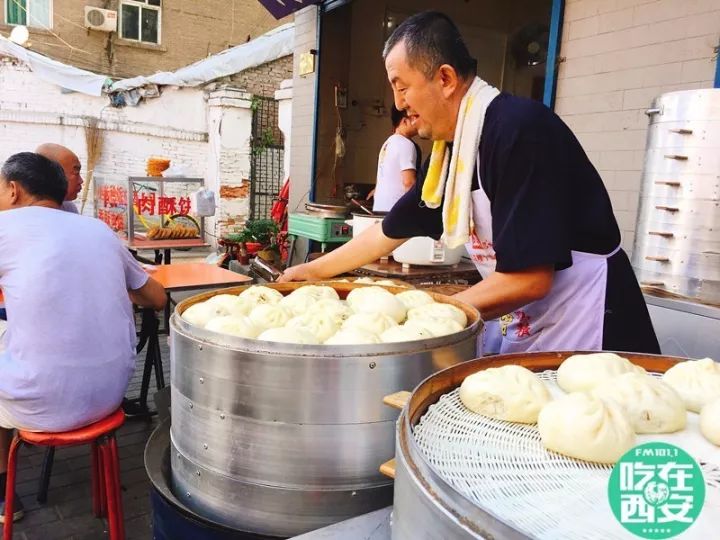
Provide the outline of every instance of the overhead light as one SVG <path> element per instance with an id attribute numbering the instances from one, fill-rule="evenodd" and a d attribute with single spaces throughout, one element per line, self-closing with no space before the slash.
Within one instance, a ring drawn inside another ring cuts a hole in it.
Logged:
<path id="1" fill-rule="evenodd" d="M 26 26 L 19 25 L 21 26 L 15 26 L 10 33 L 9 40 L 19 45 L 25 45 L 30 37 L 29 32 Z"/>

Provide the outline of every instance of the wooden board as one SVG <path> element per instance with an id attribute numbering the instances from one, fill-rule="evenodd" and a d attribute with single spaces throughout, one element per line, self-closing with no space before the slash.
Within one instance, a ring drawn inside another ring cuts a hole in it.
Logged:
<path id="1" fill-rule="evenodd" d="M 180 239 L 158 240 L 152 240 L 136 238 L 131 243 L 125 239 L 123 241 L 126 246 L 131 249 L 157 249 L 161 250 L 166 249 L 191 248 L 198 247 L 207 247 L 210 245 L 200 238 Z"/>
<path id="2" fill-rule="evenodd" d="M 364 266 L 353 272 L 356 275 L 365 275 L 409 280 L 428 279 L 434 278 L 439 279 L 467 279 L 477 281 L 480 277 L 474 264 L 467 262 L 461 262 L 455 266 L 411 266 L 404 270 L 401 264 L 391 260 L 386 262 L 377 261 Z"/>
<path id="3" fill-rule="evenodd" d="M 380 466 L 379 471 L 384 475 L 390 478 L 395 479 L 396 465 L 396 459 L 394 458 L 384 463 Z"/>
<path id="4" fill-rule="evenodd" d="M 400 391 L 393 394 L 388 395 L 383 398 L 383 403 L 387 405 L 396 409 L 401 410 L 405 405 L 411 396 L 411 392 L 407 391 Z"/>
<path id="5" fill-rule="evenodd" d="M 201 263 L 177 263 L 157 266 L 149 274 L 164 287 L 167 292 L 197 289 L 215 288 L 246 284 L 253 282 L 250 277 L 209 264 Z"/>

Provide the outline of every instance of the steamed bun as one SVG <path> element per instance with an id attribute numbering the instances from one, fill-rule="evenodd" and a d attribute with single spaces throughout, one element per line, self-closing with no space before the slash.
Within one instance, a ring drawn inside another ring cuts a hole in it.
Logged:
<path id="1" fill-rule="evenodd" d="M 382 313 L 389 316 L 398 323 L 402 322 L 406 317 L 407 310 L 401 301 L 397 299 L 394 295 L 385 289 L 374 286 L 353 289 L 347 296 L 347 302 L 354 311 L 358 313 Z"/>
<path id="2" fill-rule="evenodd" d="M 339 300 L 339 296 L 335 289 L 329 286 L 317 285 L 307 285 L 300 287 L 287 296 L 298 295 L 309 295 L 313 297 L 317 300 L 326 299 L 330 299 Z"/>
<path id="3" fill-rule="evenodd" d="M 544 406 L 538 415 L 538 429 L 544 446 L 549 450 L 577 459 L 594 462 L 612 464 L 635 445 L 635 434 L 631 424 L 619 407 L 612 402 L 606 402 L 587 392 L 573 392 L 553 401 Z"/>
<path id="4" fill-rule="evenodd" d="M 349 345 L 372 344 L 376 344 L 381 342 L 380 337 L 373 333 L 359 328 L 343 328 L 324 342 L 328 345 Z"/>
<path id="5" fill-rule="evenodd" d="M 700 429 L 702 434 L 707 440 L 720 447 L 720 397 L 703 406 L 700 415 Z"/>
<path id="6" fill-rule="evenodd" d="M 377 280 L 375 281 L 375 285 L 389 286 L 407 288 L 406 285 L 400 284 L 388 279 L 380 279 L 382 280 Z"/>
<path id="7" fill-rule="evenodd" d="M 433 317 L 436 318 L 449 318 L 457 321 L 464 328 L 467 324 L 467 316 L 464 311 L 451 304 L 437 303 L 431 303 L 410 309 L 408 313 L 408 319 Z"/>
<path id="8" fill-rule="evenodd" d="M 381 341 L 385 343 L 414 341 L 419 340 L 432 338 L 434 336 L 426 330 L 417 327 L 402 325 L 393 326 L 384 331 L 380 336 Z"/>
<path id="9" fill-rule="evenodd" d="M 573 355 L 564 360 L 557 371 L 557 381 L 559 386 L 567 392 L 586 391 L 592 390 L 597 385 L 606 380 L 622 374 L 632 372 L 645 374 L 645 370 L 626 359 L 613 353 L 600 352 L 589 354 Z"/>
<path id="10" fill-rule="evenodd" d="M 274 289 L 264 286 L 256 285 L 248 288 L 241 292 L 238 296 L 249 301 L 254 305 L 270 303 L 268 304 L 278 304 L 283 297 L 282 293 Z"/>
<path id="11" fill-rule="evenodd" d="M 635 433 L 671 433 L 685 428 L 687 415 L 683 401 L 677 393 L 668 385 L 656 378 L 640 373 L 630 372 L 607 380 L 596 387 L 593 391 L 594 395 L 606 401 L 613 401 L 625 412 L 633 427 Z"/>
<path id="12" fill-rule="evenodd" d="M 261 304 L 256 307 L 250 312 L 249 317 L 255 325 L 263 331 L 270 328 L 282 327 L 291 319 L 291 312 L 279 304 Z"/>
<path id="13" fill-rule="evenodd" d="M 328 299 L 322 299 L 308 307 L 307 314 L 314 313 L 327 313 L 332 316 L 335 321 L 338 325 L 341 325 L 354 313 L 346 302 L 340 300 Z"/>
<path id="14" fill-rule="evenodd" d="M 678 363 L 667 371 L 663 376 L 663 380 L 675 390 L 683 400 L 687 409 L 694 412 L 700 412 L 704 405 L 720 397 L 720 364 L 709 358 L 698 360 L 690 360 Z"/>
<path id="15" fill-rule="evenodd" d="M 464 405 L 472 411 L 489 417 L 507 421 L 531 424 L 537 422 L 539 412 L 551 399 L 551 395 L 544 384 L 535 373 L 521 366 L 513 365 L 506 365 L 501 367 L 485 369 L 466 377 L 460 387 L 459 398 Z"/>
<path id="16" fill-rule="evenodd" d="M 325 312 L 309 312 L 291 319 L 287 323 L 288 328 L 302 327 L 312 332 L 321 343 L 325 341 L 338 331 L 339 326 L 332 314 Z"/>
<path id="17" fill-rule="evenodd" d="M 252 302 L 250 302 L 248 298 L 242 298 L 236 295 L 224 294 L 218 294 L 208 299 L 206 303 L 219 307 L 228 315 L 247 315 L 254 306 Z"/>
<path id="18" fill-rule="evenodd" d="M 280 327 L 266 330 L 259 335 L 257 339 L 259 340 L 284 343 L 307 344 L 319 344 L 320 342 L 312 332 L 306 328 L 302 327 Z"/>
<path id="19" fill-rule="evenodd" d="M 318 300 L 313 294 L 297 294 L 300 289 L 297 290 L 280 300 L 279 305 L 289 310 L 294 316 L 305 314 L 311 306 L 315 304 Z"/>
<path id="20" fill-rule="evenodd" d="M 212 319 L 206 324 L 205 329 L 215 332 L 245 338 L 254 338 L 259 334 L 259 330 L 247 316 L 220 316 Z"/>
<path id="21" fill-rule="evenodd" d="M 350 316 L 343 324 L 342 328 L 357 328 L 379 335 L 389 328 L 397 325 L 396 321 L 387 315 L 382 313 L 373 312 L 371 313 L 356 313 Z"/>
<path id="22" fill-rule="evenodd" d="M 453 319 L 433 317 L 421 317 L 410 319 L 405 323 L 405 326 L 412 326 L 428 332 L 434 337 L 439 337 L 460 332 L 465 328 Z"/>
<path id="23" fill-rule="evenodd" d="M 229 314 L 227 310 L 221 305 L 205 302 L 201 302 L 193 305 L 188 308 L 182 313 L 181 318 L 189 323 L 197 326 L 204 327 L 213 318 Z"/>
<path id="24" fill-rule="evenodd" d="M 428 304 L 431 304 L 435 302 L 432 296 L 425 291 L 417 290 L 409 290 L 396 294 L 396 298 L 402 302 L 408 310 Z"/>

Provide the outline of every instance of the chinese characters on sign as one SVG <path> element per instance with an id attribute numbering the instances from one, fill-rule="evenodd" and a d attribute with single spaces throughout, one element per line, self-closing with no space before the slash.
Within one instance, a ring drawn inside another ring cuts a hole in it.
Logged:
<path id="1" fill-rule="evenodd" d="M 114 231 L 126 231 L 126 222 L 125 209 L 127 202 L 127 191 L 125 187 L 115 185 L 107 184 L 98 187 L 97 203 L 99 207 L 97 210 L 97 218 L 106 223 Z"/>
<path id="2" fill-rule="evenodd" d="M 155 215 L 186 215 L 190 214 L 191 204 L 190 198 L 186 196 L 177 197 L 171 196 L 161 196 L 157 197 L 155 193 L 135 192 L 133 195 L 133 201 L 136 211 L 141 214 L 154 216 Z"/>
<path id="3" fill-rule="evenodd" d="M 126 229 L 125 224 L 125 217 L 124 213 L 113 212 L 106 209 L 98 209 L 97 214 L 97 218 L 106 223 L 112 230 L 116 231 L 123 231 Z"/>
<path id="4" fill-rule="evenodd" d="M 705 484 L 701 469 L 695 460 L 683 450 L 667 443 L 653 442 L 638 446 L 626 453 L 613 469 L 608 488 L 609 501 L 616 518 L 626 529 L 642 538 L 651 539 L 663 539 L 676 536 L 692 525 L 697 518 L 703 505 L 705 496 Z"/>

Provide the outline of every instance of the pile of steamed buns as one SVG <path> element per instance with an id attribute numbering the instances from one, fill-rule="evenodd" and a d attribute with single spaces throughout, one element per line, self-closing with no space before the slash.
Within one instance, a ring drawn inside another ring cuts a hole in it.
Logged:
<path id="1" fill-rule="evenodd" d="M 660 378 L 649 375 L 644 369 L 611 352 L 569 356 L 557 370 L 557 385 L 567 393 L 554 400 L 545 384 L 535 373 L 521 366 L 511 365 L 483 370 L 464 378 L 459 393 L 460 401 L 473 412 L 497 419 L 528 424 L 537 423 L 543 446 L 549 450 L 577 459 L 601 463 L 614 463 L 636 444 L 636 434 L 656 434 L 677 432 L 686 429 L 688 413 L 700 413 L 700 431 L 708 441 L 720 447 L 720 364 L 710 359 L 690 360 L 676 364 Z"/>
<path id="2" fill-rule="evenodd" d="M 237 295 L 219 294 L 203 302 L 192 305 L 182 313 L 182 318 L 188 322 L 214 332 L 245 338 L 287 343 L 341 345 L 354 345 L 412 341 L 442 336 L 463 331 L 468 321 L 464 311 L 450 304 L 438 303 L 428 293 L 418 290 L 409 290 L 396 294 L 376 285 L 352 289 L 345 301 L 341 300 L 333 287 L 320 285 L 304 285 L 286 296 L 275 289 L 263 286 L 252 286 Z"/>

